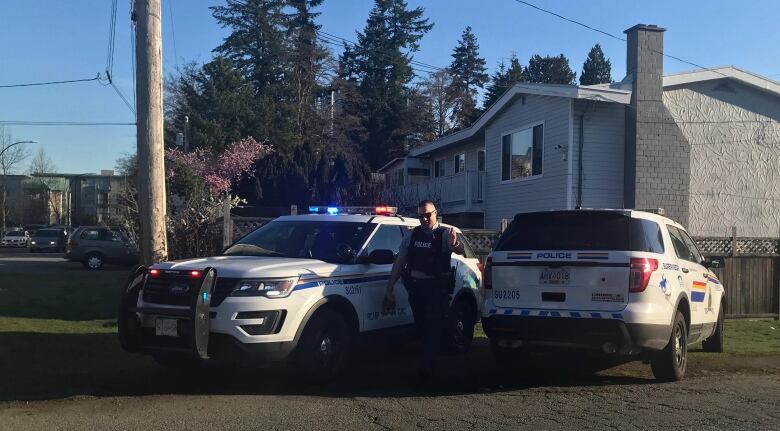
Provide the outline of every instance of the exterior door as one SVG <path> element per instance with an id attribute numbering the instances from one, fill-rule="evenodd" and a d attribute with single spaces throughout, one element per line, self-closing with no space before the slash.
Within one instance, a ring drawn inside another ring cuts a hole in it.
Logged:
<path id="1" fill-rule="evenodd" d="M 697 341 L 704 326 L 710 327 L 706 324 L 715 320 L 717 316 L 713 319 L 707 314 L 707 297 L 710 296 L 706 275 L 709 271 L 702 265 L 704 259 L 692 240 L 683 230 L 673 226 L 668 226 L 670 235 L 678 258 L 678 263 L 683 274 L 684 288 L 689 294 L 691 313 L 691 327 L 689 335 L 689 342 Z"/>
<path id="2" fill-rule="evenodd" d="M 373 264 L 364 264 L 366 278 L 367 282 L 362 284 L 363 312 L 364 326 L 366 330 L 372 330 L 412 323 L 412 316 L 408 301 L 408 295 L 400 279 L 394 288 L 396 303 L 395 310 L 385 314 L 382 309 L 382 304 L 385 293 L 385 288 L 392 269 L 392 264 L 379 265 Z M 372 251 L 383 249 L 390 250 L 397 256 L 402 238 L 401 226 L 395 225 L 381 224 L 370 238 L 362 255 L 368 257 Z"/>

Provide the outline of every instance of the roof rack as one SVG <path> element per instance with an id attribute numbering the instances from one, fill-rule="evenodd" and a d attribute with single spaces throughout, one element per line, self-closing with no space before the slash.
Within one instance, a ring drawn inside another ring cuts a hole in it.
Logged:
<path id="1" fill-rule="evenodd" d="M 666 216 L 664 208 L 635 208 L 634 211 L 641 211 L 656 214 L 662 216 Z"/>

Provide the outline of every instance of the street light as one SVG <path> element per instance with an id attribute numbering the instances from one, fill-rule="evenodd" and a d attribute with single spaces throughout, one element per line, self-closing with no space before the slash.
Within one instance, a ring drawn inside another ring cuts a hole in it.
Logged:
<path id="1" fill-rule="evenodd" d="M 38 143 L 37 141 L 33 141 L 29 140 L 27 141 L 18 141 L 11 144 L 2 149 L 2 151 L 0 151 L 0 155 L 1 157 L 3 153 L 12 147 L 19 144 L 28 143 Z"/>

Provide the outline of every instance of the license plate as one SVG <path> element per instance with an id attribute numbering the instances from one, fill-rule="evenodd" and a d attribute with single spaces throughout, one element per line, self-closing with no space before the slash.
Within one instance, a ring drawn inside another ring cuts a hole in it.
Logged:
<path id="1" fill-rule="evenodd" d="M 570 273 L 565 269 L 557 269 L 547 268 L 542 270 L 539 277 L 539 283 L 542 284 L 558 284 L 556 285 L 568 284 L 570 280 Z"/>
<path id="2" fill-rule="evenodd" d="M 177 325 L 178 320 L 174 319 L 157 318 L 155 322 L 155 334 L 158 336 L 170 336 L 174 337 L 178 336 Z"/>

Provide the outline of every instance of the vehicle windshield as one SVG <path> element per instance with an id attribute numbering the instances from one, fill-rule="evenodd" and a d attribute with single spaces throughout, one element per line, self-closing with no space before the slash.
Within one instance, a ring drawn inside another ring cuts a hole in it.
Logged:
<path id="1" fill-rule="evenodd" d="M 262 256 L 300 258 L 315 259 L 333 263 L 343 262 L 358 252 L 374 225 L 354 222 L 318 221 L 273 221 L 251 233 L 226 250 L 224 255 Z"/>
<path id="2" fill-rule="evenodd" d="M 7 233 L 6 236 L 12 237 L 21 236 L 19 237 L 24 236 L 24 232 L 20 231 L 14 231 Z"/>
<path id="3" fill-rule="evenodd" d="M 41 230 L 36 232 L 34 236 L 39 237 L 57 237 L 59 233 L 57 230 Z"/>

